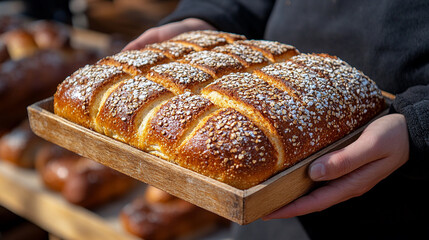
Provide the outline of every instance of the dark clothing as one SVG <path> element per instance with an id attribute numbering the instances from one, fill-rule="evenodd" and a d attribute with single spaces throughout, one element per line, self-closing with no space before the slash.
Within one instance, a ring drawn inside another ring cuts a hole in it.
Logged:
<path id="1" fill-rule="evenodd" d="M 339 57 L 362 71 L 375 81 L 381 89 L 398 95 L 391 108 L 391 112 L 398 112 L 405 115 L 408 127 L 410 140 L 410 159 L 404 166 L 381 182 L 366 194 L 332 207 L 324 211 L 299 217 L 311 239 L 412 239 L 417 236 L 421 239 L 429 239 L 429 198 L 425 191 L 429 184 L 429 1 L 421 0 L 410 1 L 392 0 L 381 0 L 377 1 L 365 0 L 358 1 L 350 0 L 284 0 L 280 1 L 258 0 L 184 0 L 179 5 L 175 12 L 164 20 L 163 23 L 180 20 L 190 17 L 203 19 L 220 30 L 243 34 L 250 38 L 275 40 L 296 46 L 301 52 L 328 53 Z"/>
<path id="2" fill-rule="evenodd" d="M 25 9 L 24 10 L 24 15 L 36 19 L 44 19 L 53 20 L 69 24 L 73 23 L 72 22 L 72 14 L 69 7 L 69 0 L 44 0 L 40 1 L 32 0 L 24 0 Z"/>

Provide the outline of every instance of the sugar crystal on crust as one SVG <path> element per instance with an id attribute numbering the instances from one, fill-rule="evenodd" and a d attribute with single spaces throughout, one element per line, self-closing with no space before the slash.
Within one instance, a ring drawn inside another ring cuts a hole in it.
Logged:
<path id="1" fill-rule="evenodd" d="M 93 92 L 99 85 L 106 81 L 110 80 L 116 76 L 123 75 L 126 74 L 122 71 L 122 67 L 99 65 L 86 65 L 78 70 L 70 76 L 66 78 L 63 82 L 59 87 L 58 91 L 63 91 L 63 89 L 68 89 L 68 95 L 71 99 L 75 99 L 83 102 L 82 107 L 85 112 L 89 114 L 89 107 L 88 105 L 91 98 L 92 98 Z"/>
<path id="2" fill-rule="evenodd" d="M 177 42 L 166 41 L 166 42 L 157 43 L 149 44 L 144 48 L 150 50 L 155 51 L 159 51 L 161 52 L 170 58 L 175 59 L 176 59 L 180 58 L 189 53 L 193 51 L 193 48 L 190 47 Z"/>
<path id="3" fill-rule="evenodd" d="M 163 76 L 169 79 L 178 84 L 185 86 L 185 87 L 191 84 L 205 82 L 211 80 L 212 78 L 210 75 L 201 70 L 190 65 L 176 62 L 172 62 L 166 64 L 158 65 L 151 68 L 149 72 L 149 76 L 156 74 Z"/>
<path id="4" fill-rule="evenodd" d="M 213 77 L 217 77 L 224 74 L 235 71 L 241 71 L 244 67 L 240 62 L 227 54 L 209 51 L 199 51 L 201 52 L 196 52 L 186 55 L 181 61 L 185 63 L 188 63 L 203 70 L 208 71 Z"/>
<path id="5" fill-rule="evenodd" d="M 219 46 L 213 49 L 213 51 L 218 52 L 229 54 L 230 54 L 240 59 L 247 66 L 249 66 L 253 64 L 259 64 L 268 62 L 268 59 L 264 57 L 262 53 L 251 48 L 249 46 L 236 44 L 227 44 L 229 45 Z"/>

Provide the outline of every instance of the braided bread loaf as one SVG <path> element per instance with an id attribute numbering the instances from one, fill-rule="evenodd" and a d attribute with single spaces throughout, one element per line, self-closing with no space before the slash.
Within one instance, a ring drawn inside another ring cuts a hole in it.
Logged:
<path id="1" fill-rule="evenodd" d="M 153 154 L 167 160 L 240 189 L 245 189 L 255 185 L 344 136 L 366 122 L 384 107 L 384 101 L 375 83 L 362 73 L 338 58 L 324 54 L 300 54 L 294 47 L 273 41 L 255 40 L 246 40 L 244 36 L 214 31 L 195 31 L 182 34 L 165 42 L 152 44 L 141 50 L 126 51 L 101 59 L 96 65 L 88 65 L 78 70 L 59 85 L 54 100 L 55 113 L 71 121 Z"/>

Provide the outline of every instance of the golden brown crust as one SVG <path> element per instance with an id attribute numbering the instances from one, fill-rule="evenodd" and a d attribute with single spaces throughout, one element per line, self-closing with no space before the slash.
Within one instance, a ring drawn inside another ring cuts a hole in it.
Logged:
<path id="1" fill-rule="evenodd" d="M 122 67 L 124 71 L 132 75 L 140 75 L 144 74 L 153 66 L 159 64 L 165 63 L 169 61 L 167 57 L 161 53 L 148 50 L 131 50 L 127 51 L 124 51 L 111 56 L 106 57 L 100 60 L 98 64 Z"/>
<path id="2" fill-rule="evenodd" d="M 317 118 L 328 124 L 325 126 L 320 126 L 324 129 L 328 130 L 330 136 L 321 134 L 322 130 L 317 134 L 318 136 L 322 135 L 328 138 L 332 138 L 336 139 L 340 133 L 346 130 L 341 124 L 342 122 L 340 118 L 344 117 L 340 112 L 339 106 L 340 98 L 333 87 L 329 86 L 325 81 L 318 81 L 315 75 L 308 72 L 289 61 L 290 62 L 272 64 L 256 72 L 266 74 L 257 74 L 271 84 L 276 86 L 285 91 L 302 104 Z M 276 85 L 276 81 L 281 82 L 282 86 Z M 294 69 L 300 69 L 300 71 L 290 71 L 291 68 Z"/>
<path id="3" fill-rule="evenodd" d="M 240 189 L 246 189 L 266 179 L 273 174 L 276 170 L 277 159 L 276 152 L 262 131 L 247 118 L 235 110 L 230 108 L 226 108 L 218 111 L 211 116 L 202 127 L 197 130 L 189 140 L 178 149 L 177 164 L 223 182 Z"/>
<path id="4" fill-rule="evenodd" d="M 152 119 L 148 127 L 149 128 L 146 140 L 146 150 L 151 151 L 156 151 L 161 153 L 160 155 L 165 157 L 171 161 L 175 158 L 176 149 L 186 135 L 187 131 L 192 130 L 197 121 L 208 111 L 215 107 L 210 101 L 198 95 L 193 95 L 188 92 L 184 94 L 174 97 L 163 105 Z"/>
<path id="5" fill-rule="evenodd" d="M 226 43 L 231 43 L 235 41 L 242 40 L 246 40 L 246 36 L 242 35 L 231 33 L 221 31 L 207 30 L 201 30 L 199 31 L 195 31 L 195 33 L 197 33 L 209 35 L 213 35 L 218 36 L 224 38 L 228 42 Z"/>
<path id="6" fill-rule="evenodd" d="M 294 47 L 290 45 L 280 43 L 275 41 L 259 40 L 241 40 L 243 41 L 238 41 L 235 43 L 248 46 L 254 49 L 263 53 L 265 57 L 267 57 L 272 62 L 277 62 L 284 61 L 290 58 L 291 57 L 299 54 L 299 51 Z"/>
<path id="7" fill-rule="evenodd" d="M 213 48 L 217 46 L 224 45 L 232 42 L 236 40 L 244 40 L 245 38 L 244 36 L 240 35 L 223 32 L 206 30 L 200 31 L 194 31 L 183 33 L 171 39 L 170 41 L 177 42 L 189 46 L 193 48 L 197 51 L 208 50 Z"/>
<path id="8" fill-rule="evenodd" d="M 326 127 L 327 131 L 325 136 L 329 139 L 337 139 L 347 133 L 356 128 L 363 119 L 368 119 L 368 112 L 363 109 L 374 109 L 370 111 L 371 116 L 380 110 L 383 105 L 380 104 L 382 100 L 381 95 L 376 89 L 374 84 L 369 82 L 367 77 L 357 71 L 342 61 L 329 57 L 302 54 L 292 58 L 287 62 L 273 64 L 256 71 L 257 75 L 271 83 L 288 92 L 298 100 L 304 103 L 308 109 L 313 111 L 327 123 Z M 371 96 L 375 96 L 366 104 L 365 104 Z M 326 111 L 319 111 L 324 108 Z"/>
<path id="9" fill-rule="evenodd" d="M 214 78 L 218 78 L 229 73 L 243 71 L 245 68 L 239 61 L 232 57 L 226 54 L 210 51 L 202 51 L 198 52 L 195 52 L 185 56 L 185 57 L 178 62 L 187 63 L 208 73 Z"/>
<path id="10" fill-rule="evenodd" d="M 147 78 L 164 86 L 177 95 L 182 94 L 186 91 L 190 91 L 194 93 L 199 93 L 200 89 L 202 88 L 212 81 L 213 79 L 209 74 L 201 70 L 190 65 L 176 62 L 172 62 L 166 64 L 158 65 L 151 68 L 146 76 Z"/>
<path id="11" fill-rule="evenodd" d="M 54 110 L 56 114 L 81 125 L 88 128 L 93 128 L 94 126 L 93 122 L 98 111 L 98 105 L 100 96 L 108 90 L 108 88 L 121 81 L 129 75 L 122 71 L 121 67 L 110 66 L 106 65 L 88 65 L 82 68 L 81 68 L 67 78 L 58 86 L 57 91 L 54 96 Z"/>
<path id="12" fill-rule="evenodd" d="M 339 104 L 349 106 L 348 109 L 342 112 L 343 115 L 348 115 L 347 117 L 352 118 L 346 124 L 352 129 L 367 121 L 384 107 L 384 100 L 379 89 L 377 88 L 375 83 L 367 76 L 360 71 L 334 56 L 326 54 L 302 54 L 292 58 L 293 62 L 299 65 L 308 72 L 315 73 L 320 77 L 326 79 L 326 82 L 335 89 L 337 94 L 341 96 Z"/>
<path id="13" fill-rule="evenodd" d="M 223 53 L 230 55 L 238 60 L 242 64 L 246 67 L 248 72 L 252 72 L 254 69 L 258 69 L 268 64 L 269 60 L 259 51 L 257 51 L 248 46 L 244 45 L 236 44 L 229 44 L 223 46 L 215 47 L 212 51 Z"/>
<path id="14" fill-rule="evenodd" d="M 323 127 L 321 120 L 315 119 L 312 117 L 315 113 L 305 108 L 303 104 L 296 100 L 287 93 L 280 90 L 268 84 L 260 78 L 248 73 L 241 73 L 237 74 L 231 74 L 219 79 L 202 91 L 203 95 L 210 99 L 219 106 L 228 107 L 232 107 L 238 110 L 249 118 L 262 129 L 269 138 L 279 155 L 277 165 L 277 169 L 281 169 L 285 166 L 290 166 L 309 154 L 323 145 L 316 136 L 318 136 Z"/>
<path id="15" fill-rule="evenodd" d="M 191 47 L 177 42 L 165 41 L 167 42 L 155 43 L 144 46 L 146 47 L 142 50 L 150 50 L 156 52 L 160 52 L 172 60 L 175 60 L 179 59 L 185 55 L 190 53 L 194 51 L 195 50 Z"/>
<path id="16" fill-rule="evenodd" d="M 154 107 L 153 104 L 158 100 L 173 97 L 172 93 L 160 85 L 149 80 L 142 76 L 137 76 L 130 79 L 125 80 L 118 85 L 116 89 L 111 92 L 100 109 L 95 121 L 95 130 L 121 141 L 125 142 L 138 141 L 135 140 L 139 126 L 143 119 L 144 115 Z"/>

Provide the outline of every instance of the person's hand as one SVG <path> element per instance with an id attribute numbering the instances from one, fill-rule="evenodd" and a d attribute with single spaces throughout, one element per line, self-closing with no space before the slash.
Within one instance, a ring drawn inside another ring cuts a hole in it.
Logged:
<path id="1" fill-rule="evenodd" d="M 408 160 L 409 152 L 408 132 L 404 116 L 400 114 L 392 114 L 380 118 L 369 125 L 358 139 L 348 146 L 340 150 L 325 155 L 314 161 L 309 168 L 309 175 L 315 181 L 328 181 L 326 184 L 276 211 L 264 217 L 263 220 L 282 218 L 289 218 L 323 210 L 328 208 L 336 204 L 361 195 L 365 193 L 401 166 Z"/>
<path id="2" fill-rule="evenodd" d="M 123 50 L 132 50 L 141 49 L 145 47 L 145 45 L 152 43 L 159 42 L 169 39 L 175 36 L 188 31 L 201 30 L 216 30 L 213 26 L 206 22 L 200 19 L 194 18 L 189 18 L 184 20 L 167 24 L 149 29 L 142 34 L 136 39 L 129 43 Z"/>

